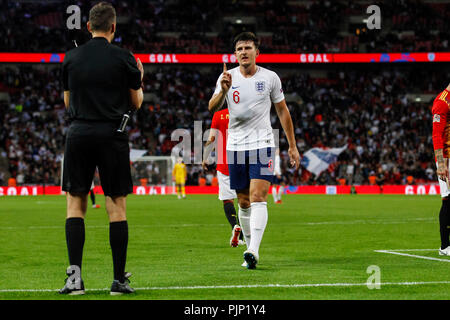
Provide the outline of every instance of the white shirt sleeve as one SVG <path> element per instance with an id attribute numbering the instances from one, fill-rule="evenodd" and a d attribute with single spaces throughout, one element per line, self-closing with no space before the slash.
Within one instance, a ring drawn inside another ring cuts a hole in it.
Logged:
<path id="1" fill-rule="evenodd" d="M 216 83 L 216 85 L 215 89 L 214 94 L 216 94 L 220 93 L 221 89 L 221 87 L 220 82 L 223 75 L 221 74 L 218 79 Z"/>
<path id="2" fill-rule="evenodd" d="M 282 87 L 281 81 L 279 77 L 276 73 L 273 73 L 272 84 L 271 92 L 270 93 L 271 99 L 273 103 L 278 103 L 285 99 Z"/>

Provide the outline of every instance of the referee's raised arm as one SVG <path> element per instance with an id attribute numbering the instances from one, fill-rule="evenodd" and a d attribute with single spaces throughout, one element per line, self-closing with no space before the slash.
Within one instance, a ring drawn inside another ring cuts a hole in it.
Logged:
<path id="1" fill-rule="evenodd" d="M 114 273 L 111 288 L 111 295 L 131 293 L 135 292 L 128 284 L 129 272 L 125 272 L 128 238 L 128 226 L 126 214 L 126 198 L 133 190 L 130 167 L 128 136 L 125 128 L 119 128 L 129 116 L 130 111 L 139 109 L 143 101 L 142 81 L 144 70 L 141 62 L 136 60 L 131 52 L 111 44 L 116 30 L 116 11 L 110 3 L 100 2 L 90 9 L 87 29 L 93 35 L 91 40 L 67 52 L 62 67 L 62 73 L 64 92 L 64 100 L 71 123 L 67 131 L 64 157 L 62 190 L 67 192 L 66 240 L 70 266 L 67 270 L 68 278 L 64 287 L 60 290 L 60 294 L 84 294 L 84 285 L 81 275 L 82 258 L 85 235 L 85 225 L 84 220 L 87 208 L 87 196 L 90 190 L 95 170 L 98 167 L 102 188 L 105 195 L 106 208 L 109 218 L 110 245 L 112 252 Z"/>

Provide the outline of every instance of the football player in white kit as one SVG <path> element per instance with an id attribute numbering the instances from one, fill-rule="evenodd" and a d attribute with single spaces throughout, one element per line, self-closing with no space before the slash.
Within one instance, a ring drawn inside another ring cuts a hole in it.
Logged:
<path id="1" fill-rule="evenodd" d="M 289 152 L 290 164 L 298 169 L 300 156 L 296 144 L 293 125 L 289 110 L 286 104 L 280 80 L 276 73 L 256 65 L 256 58 L 259 54 L 258 40 L 252 32 L 244 32 L 235 37 L 233 42 L 236 56 L 239 66 L 228 71 L 225 64 L 217 82 L 215 91 L 209 102 L 208 108 L 212 113 L 220 109 L 226 100 L 229 111 L 229 125 L 227 143 L 227 155 L 230 178 L 230 187 L 237 191 L 239 208 L 238 216 L 247 247 L 244 256 L 248 269 L 254 269 L 259 261 L 259 248 L 268 219 L 267 202 L 268 192 L 273 179 L 274 153 L 275 143 L 270 120 L 270 110 L 273 101 L 277 113 L 289 144 Z"/>
<path id="2" fill-rule="evenodd" d="M 274 202 L 274 203 L 278 204 L 282 204 L 281 197 L 282 195 L 286 184 L 285 183 L 284 177 L 281 170 L 281 159 L 279 153 L 280 151 L 278 147 L 276 150 L 275 158 L 274 173 L 274 180 L 272 186 L 272 194 Z M 279 185 L 278 190 L 277 189 L 277 185 L 278 187 Z"/>

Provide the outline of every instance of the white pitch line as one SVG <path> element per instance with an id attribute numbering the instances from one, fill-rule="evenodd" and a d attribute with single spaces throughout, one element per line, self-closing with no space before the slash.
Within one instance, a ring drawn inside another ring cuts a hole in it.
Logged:
<path id="1" fill-rule="evenodd" d="M 306 225 L 310 226 L 321 225 L 342 225 L 365 224 L 403 224 L 410 223 L 416 221 L 432 223 L 436 222 L 434 218 L 414 218 L 412 219 L 407 219 L 399 221 L 388 221 L 382 220 L 378 221 L 368 220 L 361 220 L 339 221 L 306 222 L 289 223 L 289 225 Z M 32 229 L 64 229 L 64 224 L 58 226 L 34 226 L 12 227 L 0 227 L 0 230 Z M 226 224 L 174 224 L 170 225 L 164 225 L 165 228 L 170 227 L 176 228 L 179 227 L 198 227 L 219 226 L 223 226 Z M 134 228 L 148 228 L 161 227 L 161 224 L 155 224 L 153 225 L 137 225 L 131 226 Z M 92 226 L 86 225 L 86 228 L 107 228 L 107 225 L 101 226 Z M 280 225 L 285 225 L 283 224 L 277 224 Z"/>
<path id="2" fill-rule="evenodd" d="M 28 229 L 60 229 L 64 230 L 64 224 L 63 224 L 59 226 L 34 226 L 12 227 L 0 227 L 0 230 L 5 230 Z M 174 228 L 183 227 L 199 227 L 224 226 L 227 224 L 176 224 L 174 225 L 164 225 L 165 228 L 170 227 Z M 160 228 L 162 224 L 155 224 L 153 225 L 133 225 L 132 228 L 156 228 L 156 227 Z M 90 229 L 102 229 L 109 228 L 109 226 L 108 225 L 98 226 L 92 226 L 86 225 L 85 228 Z"/>
<path id="3" fill-rule="evenodd" d="M 360 224 L 403 224 L 410 223 L 415 221 L 422 222 L 427 222 L 432 223 L 430 222 L 435 222 L 435 218 L 412 218 L 414 219 L 396 220 L 398 221 L 392 220 L 394 221 L 378 220 L 361 220 L 339 221 L 331 221 L 317 222 L 313 222 L 293 223 L 293 224 L 316 225 L 337 225 Z"/>
<path id="4" fill-rule="evenodd" d="M 136 288 L 134 289 L 140 291 L 161 290 L 190 290 L 213 289 L 230 289 L 253 288 L 299 288 L 322 287 L 346 287 L 367 286 L 367 283 L 318 283 L 314 284 L 267 284 L 245 285 L 202 286 L 189 286 L 181 287 L 183 286 L 163 287 L 146 287 Z M 396 286 L 432 285 L 439 284 L 450 284 L 450 281 L 425 281 L 421 282 L 396 282 L 368 283 L 372 286 L 376 285 L 385 286 L 389 285 Z M 0 293 L 23 292 L 57 292 L 59 289 L 0 289 Z M 86 291 L 106 291 L 111 290 L 108 288 L 101 288 L 96 289 L 86 289 Z"/>
<path id="5" fill-rule="evenodd" d="M 428 260 L 445 262 L 450 263 L 450 259 L 442 259 L 424 256 L 408 254 L 391 250 L 374 250 L 375 252 L 392 254 L 397 255 L 411 257 L 415 258 Z M 430 249 L 426 249 L 427 251 Z M 405 251 L 407 250 L 403 250 L 401 251 Z M 433 249 L 436 250 L 437 252 L 437 249 Z"/>
<path id="6" fill-rule="evenodd" d="M 397 249 L 381 250 L 377 250 L 380 251 L 393 251 L 398 252 L 396 251 L 405 252 L 422 251 L 435 251 L 439 250 L 435 248 L 433 249 Z M 377 251 L 376 249 L 375 251 Z"/>

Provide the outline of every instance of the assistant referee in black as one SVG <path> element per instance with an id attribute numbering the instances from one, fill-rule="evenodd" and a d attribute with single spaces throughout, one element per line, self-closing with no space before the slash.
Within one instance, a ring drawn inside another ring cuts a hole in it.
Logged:
<path id="1" fill-rule="evenodd" d="M 144 71 L 140 60 L 136 61 L 131 52 L 111 44 L 116 28 L 116 11 L 110 3 L 101 2 L 91 8 L 87 28 L 93 38 L 85 44 L 66 52 L 62 68 L 64 100 L 71 122 L 67 132 L 64 157 L 62 190 L 67 192 L 66 239 L 70 266 L 67 270 L 68 277 L 64 287 L 60 290 L 60 294 L 84 294 L 84 285 L 81 275 L 82 257 L 85 238 L 85 227 L 84 220 L 87 208 L 87 199 L 96 166 L 97 167 L 105 196 L 106 208 L 110 223 L 109 236 L 113 259 L 114 279 L 111 288 L 111 295 L 135 292 L 128 284 L 129 273 L 125 273 L 125 269 L 128 240 L 128 227 L 126 215 L 126 196 L 133 191 L 130 166 L 128 135 L 117 131 L 123 116 L 130 109 L 139 109 L 143 101 L 142 80 Z"/>

